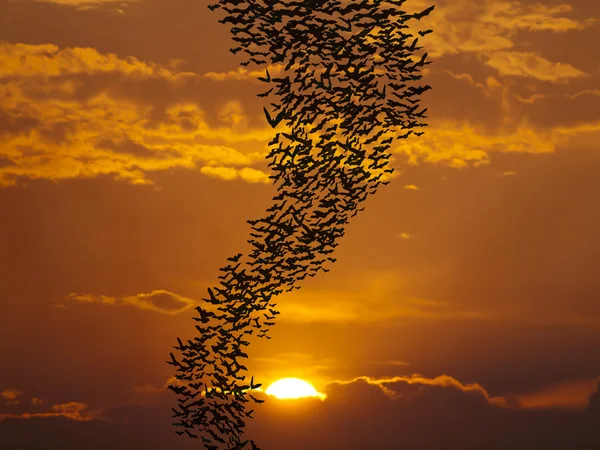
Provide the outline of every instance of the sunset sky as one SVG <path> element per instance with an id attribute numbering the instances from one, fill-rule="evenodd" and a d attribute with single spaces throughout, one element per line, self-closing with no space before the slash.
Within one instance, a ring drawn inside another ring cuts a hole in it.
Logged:
<path id="1" fill-rule="evenodd" d="M 419 41 L 432 61 L 421 80 L 433 88 L 421 96 L 429 117 L 425 135 L 393 142 L 395 179 L 366 201 L 366 210 L 354 218 L 337 248 L 330 272 L 302 282 L 302 289 L 276 298 L 280 314 L 269 339 L 252 342 L 248 370 L 265 388 L 280 378 L 297 377 L 310 382 L 323 396 L 287 401 L 265 395 L 245 433 L 265 450 L 530 450 L 600 449 L 600 45 L 600 1 L 407 0 L 406 11 L 420 11 L 435 3 L 436 9 L 418 25 L 435 31 Z M 194 309 L 230 255 L 249 251 L 247 220 L 262 217 L 274 194 L 265 157 L 274 132 L 264 119 L 260 68 L 241 68 L 242 55 L 228 52 L 234 43 L 220 11 L 210 12 L 205 0 L 0 0 L 0 448 L 6 450 L 182 450 L 202 448 L 198 441 L 175 435 L 171 417 L 176 395 L 166 389 L 175 371 L 165 363 L 177 337 L 194 337 Z"/>

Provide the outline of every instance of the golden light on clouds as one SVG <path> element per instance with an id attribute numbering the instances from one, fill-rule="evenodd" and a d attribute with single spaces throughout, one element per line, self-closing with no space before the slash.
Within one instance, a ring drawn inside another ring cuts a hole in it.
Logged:
<path id="1" fill-rule="evenodd" d="M 496 69 L 502 74 L 516 76 L 535 78 L 544 81 L 560 82 L 568 78 L 582 77 L 587 74 L 567 63 L 552 62 L 533 52 L 511 52 L 503 51 L 501 52 L 496 52 L 487 58 L 486 64 Z"/>
<path id="2" fill-rule="evenodd" d="M 202 173 L 228 180 L 239 179 L 252 183 L 268 183 L 268 174 L 251 165 L 264 161 L 264 146 L 273 136 L 267 125 L 260 130 L 246 129 L 247 119 L 239 102 L 230 102 L 220 111 L 225 125 L 215 128 L 208 124 L 205 109 L 193 101 L 168 102 L 161 111 L 149 103 L 126 98 L 114 86 L 136 78 L 141 83 L 159 80 L 177 89 L 184 89 L 197 75 L 172 70 L 154 63 L 146 63 L 134 57 L 121 58 L 112 53 L 101 53 L 92 48 L 60 48 L 55 45 L 0 44 L 0 79 L 3 83 L 0 98 L 0 107 L 11 125 L 0 137 L 3 155 L 10 163 L 0 165 L 0 185 L 12 185 L 19 178 L 62 180 L 72 178 L 90 178 L 106 175 L 135 184 L 151 184 L 150 172 L 179 168 L 198 169 Z M 114 77 L 112 86 L 80 96 L 92 79 L 100 74 Z"/>
<path id="3" fill-rule="evenodd" d="M 477 383 L 463 383 L 451 376 L 446 375 L 442 375 L 431 378 L 418 374 L 413 374 L 408 376 L 383 377 L 379 378 L 366 376 L 360 376 L 350 380 L 346 380 L 342 381 L 336 380 L 329 383 L 330 387 L 355 383 L 358 381 L 371 385 L 376 386 L 386 395 L 391 398 L 400 398 L 407 393 L 400 393 L 393 387 L 398 384 L 420 386 L 443 387 L 449 388 L 468 393 L 474 393 L 482 397 L 491 405 L 498 407 L 508 407 L 509 405 L 505 397 L 499 396 L 491 396 L 486 389 Z M 418 395 L 421 393 L 417 390 L 413 395 Z"/>
<path id="4" fill-rule="evenodd" d="M 39 76 L 52 77 L 77 74 L 116 73 L 136 77 L 164 77 L 173 80 L 178 78 L 193 77 L 198 75 L 184 72 L 176 73 L 155 63 L 144 62 L 134 57 L 121 58 L 113 53 L 102 53 L 92 47 L 69 47 L 61 48 L 53 44 L 40 44 L 36 45 L 17 43 L 0 43 L 0 78 L 11 76 L 20 78 L 24 77 Z"/>
<path id="5" fill-rule="evenodd" d="M 240 68 L 218 72 L 207 70 L 197 73 L 177 71 L 183 60 L 171 57 L 166 65 L 112 52 L 102 52 L 92 47 L 60 47 L 51 43 L 36 44 L 4 43 L 0 45 L 0 79 L 3 83 L 0 106 L 10 125 L 0 139 L 6 161 L 0 164 L 0 185 L 14 185 L 17 179 L 47 179 L 56 180 L 108 176 L 134 184 L 153 184 L 152 173 L 177 168 L 196 170 L 205 175 L 229 181 L 239 180 L 251 183 L 269 183 L 268 174 L 261 167 L 273 130 L 266 126 L 257 129 L 249 126 L 252 118 L 247 105 L 235 98 L 224 100 L 218 110 L 209 112 L 194 96 L 154 106 L 151 101 L 128 98 L 127 89 L 117 87 L 126 80 L 142 83 L 159 80 L 169 85 L 172 92 L 184 92 L 204 83 L 234 82 L 251 83 L 258 94 L 262 87 L 255 79 L 265 71 Z M 420 139 L 411 138 L 398 143 L 391 151 L 407 156 L 409 164 L 430 163 L 459 168 L 489 164 L 493 152 L 553 153 L 566 136 L 587 133 L 580 123 L 565 131 L 544 129 L 532 125 L 526 116 L 517 117 L 516 106 L 551 98 L 549 94 L 534 93 L 528 98 L 511 91 L 502 78 L 508 76 L 563 83 L 572 78 L 581 78 L 588 75 L 575 64 L 547 59 L 542 52 L 520 50 L 511 38 L 515 31 L 564 33 L 569 30 L 581 30 L 595 24 L 595 19 L 578 20 L 566 17 L 574 9 L 568 5 L 522 5 L 512 2 L 483 2 L 476 21 L 465 13 L 467 1 L 444 4 L 429 17 L 437 32 L 418 39 L 431 55 L 474 53 L 482 64 L 497 71 L 497 76 L 487 75 L 485 84 L 468 73 L 455 73 L 448 69 L 440 70 L 481 90 L 490 101 L 499 100 L 506 115 L 502 128 L 485 127 L 453 118 L 434 118 L 427 133 Z M 89 92 L 88 84 L 100 75 L 111 77 L 99 92 Z M 101 5 L 103 1 L 63 1 L 57 3 L 77 5 Z M 408 6 L 416 11 L 429 4 L 416 0 Z M 283 67 L 279 65 L 268 66 L 272 76 L 277 76 Z M 385 180 L 397 177 L 395 173 L 384 175 Z M 579 93 L 569 93 L 569 98 L 574 101 Z M 263 118 L 259 107 L 252 113 Z M 210 115 L 219 120 L 216 126 Z M 457 26 L 463 22 L 470 26 Z"/>
<path id="6" fill-rule="evenodd" d="M 330 272 L 303 281 L 302 288 L 276 296 L 279 319 L 272 340 L 251 343 L 247 375 L 262 385 L 251 393 L 262 400 L 247 431 L 267 448 L 286 449 L 291 438 L 297 448 L 357 449 L 416 448 L 427 450 L 482 448 L 491 441 L 500 449 L 533 448 L 592 450 L 600 448 L 596 426 L 600 412 L 599 360 L 600 318 L 597 275 L 599 214 L 597 204 L 600 130 L 600 67 L 594 57 L 600 29 L 600 1 L 406 0 L 401 9 L 410 14 L 436 4 L 425 20 L 409 22 L 406 34 L 428 28 L 434 31 L 417 39 L 433 64 L 424 69 L 421 83 L 432 86 L 423 96 L 428 127 L 390 145 L 393 183 L 367 200 L 365 211 L 353 219 L 332 255 L 337 260 Z M 216 22 L 224 11 L 209 12 L 204 2 L 140 0 L 0 0 L 0 220 L 0 280 L 9 317 L 0 324 L 10 338 L 0 342 L 0 441 L 20 450 L 75 446 L 74 435 L 103 448 L 146 445 L 177 450 L 187 445 L 169 429 L 169 411 L 174 399 L 168 386 L 188 386 L 163 363 L 175 343 L 164 339 L 186 329 L 218 267 L 248 238 L 247 218 L 258 216 L 271 199 L 267 146 L 277 132 L 291 131 L 282 123 L 275 130 L 266 123 L 262 107 L 277 99 L 256 97 L 268 87 L 256 77 L 283 77 L 285 64 L 239 67 L 242 54 L 231 55 L 230 26 Z M 326 132 L 307 126 L 314 140 Z M 404 135 L 400 127 L 384 137 Z M 326 69 L 314 66 L 313 78 Z"/>
<path id="7" fill-rule="evenodd" d="M 598 23 L 598 18 L 587 18 L 579 21 L 565 16 L 574 10 L 570 4 L 548 5 L 541 3 L 528 4 L 512 1 L 484 0 L 477 2 L 477 9 L 473 10 L 473 2 L 470 0 L 442 1 L 426 21 L 435 32 L 419 38 L 419 44 L 424 46 L 430 55 L 435 59 L 445 54 L 456 54 L 466 52 L 489 52 L 504 51 L 517 47 L 513 37 L 517 31 L 526 31 L 533 32 L 548 31 L 556 33 L 564 33 L 571 30 L 582 30 Z M 407 3 L 407 11 L 420 11 L 431 4 L 425 0 L 413 0 Z M 408 31 L 415 33 L 414 29 L 421 24 L 416 23 L 409 26 Z"/>
<path id="8" fill-rule="evenodd" d="M 106 295 L 95 295 L 84 293 L 70 293 L 65 300 L 75 301 L 80 303 L 99 304 L 114 306 L 129 306 L 143 310 L 147 310 L 169 315 L 175 315 L 187 311 L 197 304 L 194 300 L 163 290 L 155 290 L 149 293 L 142 293 L 135 295 L 125 296 L 120 298 Z M 66 310 L 67 306 L 62 305 Z"/>
<path id="9" fill-rule="evenodd" d="M 325 394 L 320 393 L 307 381 L 297 378 L 290 377 L 277 380 L 266 389 L 265 393 L 279 399 L 294 399 L 312 397 L 323 399 L 326 397 Z"/>
<path id="10" fill-rule="evenodd" d="M 68 402 L 68 403 L 52 405 L 49 410 L 44 412 L 30 413 L 26 412 L 22 413 L 0 413 L 0 421 L 7 419 L 23 419 L 40 418 L 44 419 L 49 418 L 55 418 L 60 417 L 75 421 L 90 421 L 100 419 L 102 419 L 102 410 L 89 410 L 88 405 L 80 402 Z M 32 404 L 35 406 L 39 406 L 43 403 L 37 399 L 32 399 Z"/>

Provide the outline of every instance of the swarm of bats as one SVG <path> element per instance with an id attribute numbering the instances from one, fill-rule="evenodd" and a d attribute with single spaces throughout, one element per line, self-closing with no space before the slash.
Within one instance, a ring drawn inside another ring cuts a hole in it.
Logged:
<path id="1" fill-rule="evenodd" d="M 248 400 L 261 403 L 250 391 L 261 386 L 242 374 L 248 370 L 241 362 L 249 356 L 244 352 L 250 335 L 269 338 L 267 332 L 279 313 L 273 300 L 281 292 L 299 289 L 298 282 L 321 271 L 327 272 L 326 263 L 336 261 L 331 256 L 350 219 L 363 209 L 359 205 L 382 184 L 389 183 L 381 178 L 394 170 L 388 166 L 391 155 L 388 151 L 394 139 L 408 137 L 416 127 L 424 127 L 425 109 L 419 111 L 419 96 L 431 86 L 413 86 L 412 82 L 420 80 L 419 69 L 428 64 L 425 53 L 420 59 L 411 57 L 417 49 L 417 38 L 403 32 L 409 19 L 420 19 L 433 11 L 434 5 L 417 14 L 408 14 L 400 9 L 404 1 L 365 0 L 361 1 L 315 0 L 280 1 L 276 0 L 221 0 L 208 6 L 211 10 L 222 9 L 227 15 L 219 22 L 232 24 L 233 39 L 240 46 L 230 49 L 234 54 L 241 51 L 248 57 L 241 65 L 286 65 L 280 77 L 272 77 L 268 70 L 260 80 L 270 87 L 258 97 L 275 97 L 263 111 L 273 129 L 283 122 L 290 131 L 276 133 L 267 156 L 278 193 L 264 218 L 250 221 L 253 251 L 249 255 L 238 254 L 228 259 L 230 264 L 222 268 L 219 286 L 208 290 L 207 308 L 198 305 L 196 321 L 197 337 L 184 343 L 177 337 L 179 357 L 171 353 L 169 363 L 176 368 L 176 382 L 168 387 L 178 395 L 178 408 L 173 410 L 178 434 L 200 439 L 207 450 L 258 448 L 252 440 L 242 440 L 246 417 L 251 419 L 253 410 L 246 410 Z M 422 37 L 432 31 L 418 31 Z M 398 130 L 408 130 L 399 136 Z"/>

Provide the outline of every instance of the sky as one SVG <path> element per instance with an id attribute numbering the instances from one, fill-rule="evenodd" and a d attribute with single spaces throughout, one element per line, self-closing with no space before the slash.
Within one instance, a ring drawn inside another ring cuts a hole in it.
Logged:
<path id="1" fill-rule="evenodd" d="M 420 24 L 435 31 L 419 40 L 432 61 L 421 80 L 433 88 L 421 96 L 429 117 L 425 135 L 393 142 L 394 179 L 366 201 L 366 209 L 354 218 L 336 250 L 331 272 L 304 281 L 301 289 L 276 298 L 280 316 L 268 339 L 249 345 L 248 371 L 265 387 L 283 377 L 298 377 L 311 383 L 324 396 L 291 401 L 265 395 L 245 433 L 265 450 L 339 450 L 600 449 L 600 225 L 600 60 L 600 1 L 407 0 L 407 12 L 437 6 Z M 240 67 L 242 56 L 227 51 L 235 45 L 219 11 L 210 12 L 202 0 L 0 0 L 0 448 L 8 450 L 182 450 L 201 447 L 197 441 L 175 435 L 170 411 L 177 399 L 166 388 L 175 374 L 165 362 L 178 337 L 193 338 L 193 312 L 229 256 L 250 250 L 246 220 L 261 218 L 274 193 L 265 159 L 274 132 L 262 113 L 262 69 Z"/>

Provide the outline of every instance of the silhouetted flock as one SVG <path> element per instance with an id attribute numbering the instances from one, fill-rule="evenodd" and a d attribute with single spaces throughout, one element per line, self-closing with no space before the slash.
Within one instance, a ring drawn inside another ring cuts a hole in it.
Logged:
<path id="1" fill-rule="evenodd" d="M 274 129 L 282 122 L 290 131 L 276 133 L 267 156 L 277 193 L 264 219 L 250 220 L 252 253 L 228 258 L 229 264 L 222 268 L 219 285 L 208 290 L 207 307 L 197 306 L 196 337 L 184 343 L 178 337 L 177 356 L 171 353 L 169 364 L 175 366 L 177 382 L 168 387 L 178 395 L 178 408 L 173 410 L 178 434 L 200 439 L 207 450 L 259 448 L 252 440 L 243 440 L 245 419 L 253 416 L 246 406 L 249 401 L 262 402 L 249 391 L 261 386 L 242 374 L 248 370 L 243 364 L 249 335 L 265 337 L 277 314 L 274 298 L 282 292 L 298 289 L 300 280 L 326 270 L 325 265 L 336 260 L 331 256 L 350 219 L 363 209 L 360 204 L 382 184 L 387 184 L 383 177 L 394 170 L 388 165 L 391 155 L 388 151 L 395 139 L 423 134 L 413 129 L 424 126 L 425 109 L 419 111 L 419 95 L 431 87 L 412 85 L 420 79 L 419 69 L 427 64 L 426 53 L 419 59 L 411 58 L 417 49 L 418 38 L 406 33 L 408 19 L 420 19 L 433 11 L 434 5 L 417 14 L 408 14 L 401 9 L 405 1 L 367 1 L 307 0 L 303 1 L 221 0 L 208 6 L 212 10 L 220 9 L 227 14 L 220 22 L 232 24 L 233 40 L 239 45 L 230 51 L 247 55 L 242 65 L 285 66 L 278 77 L 272 77 L 268 70 L 258 79 L 269 86 L 259 97 L 274 100 L 263 108 L 267 121 Z M 418 31 L 422 37 L 432 30 Z"/>

